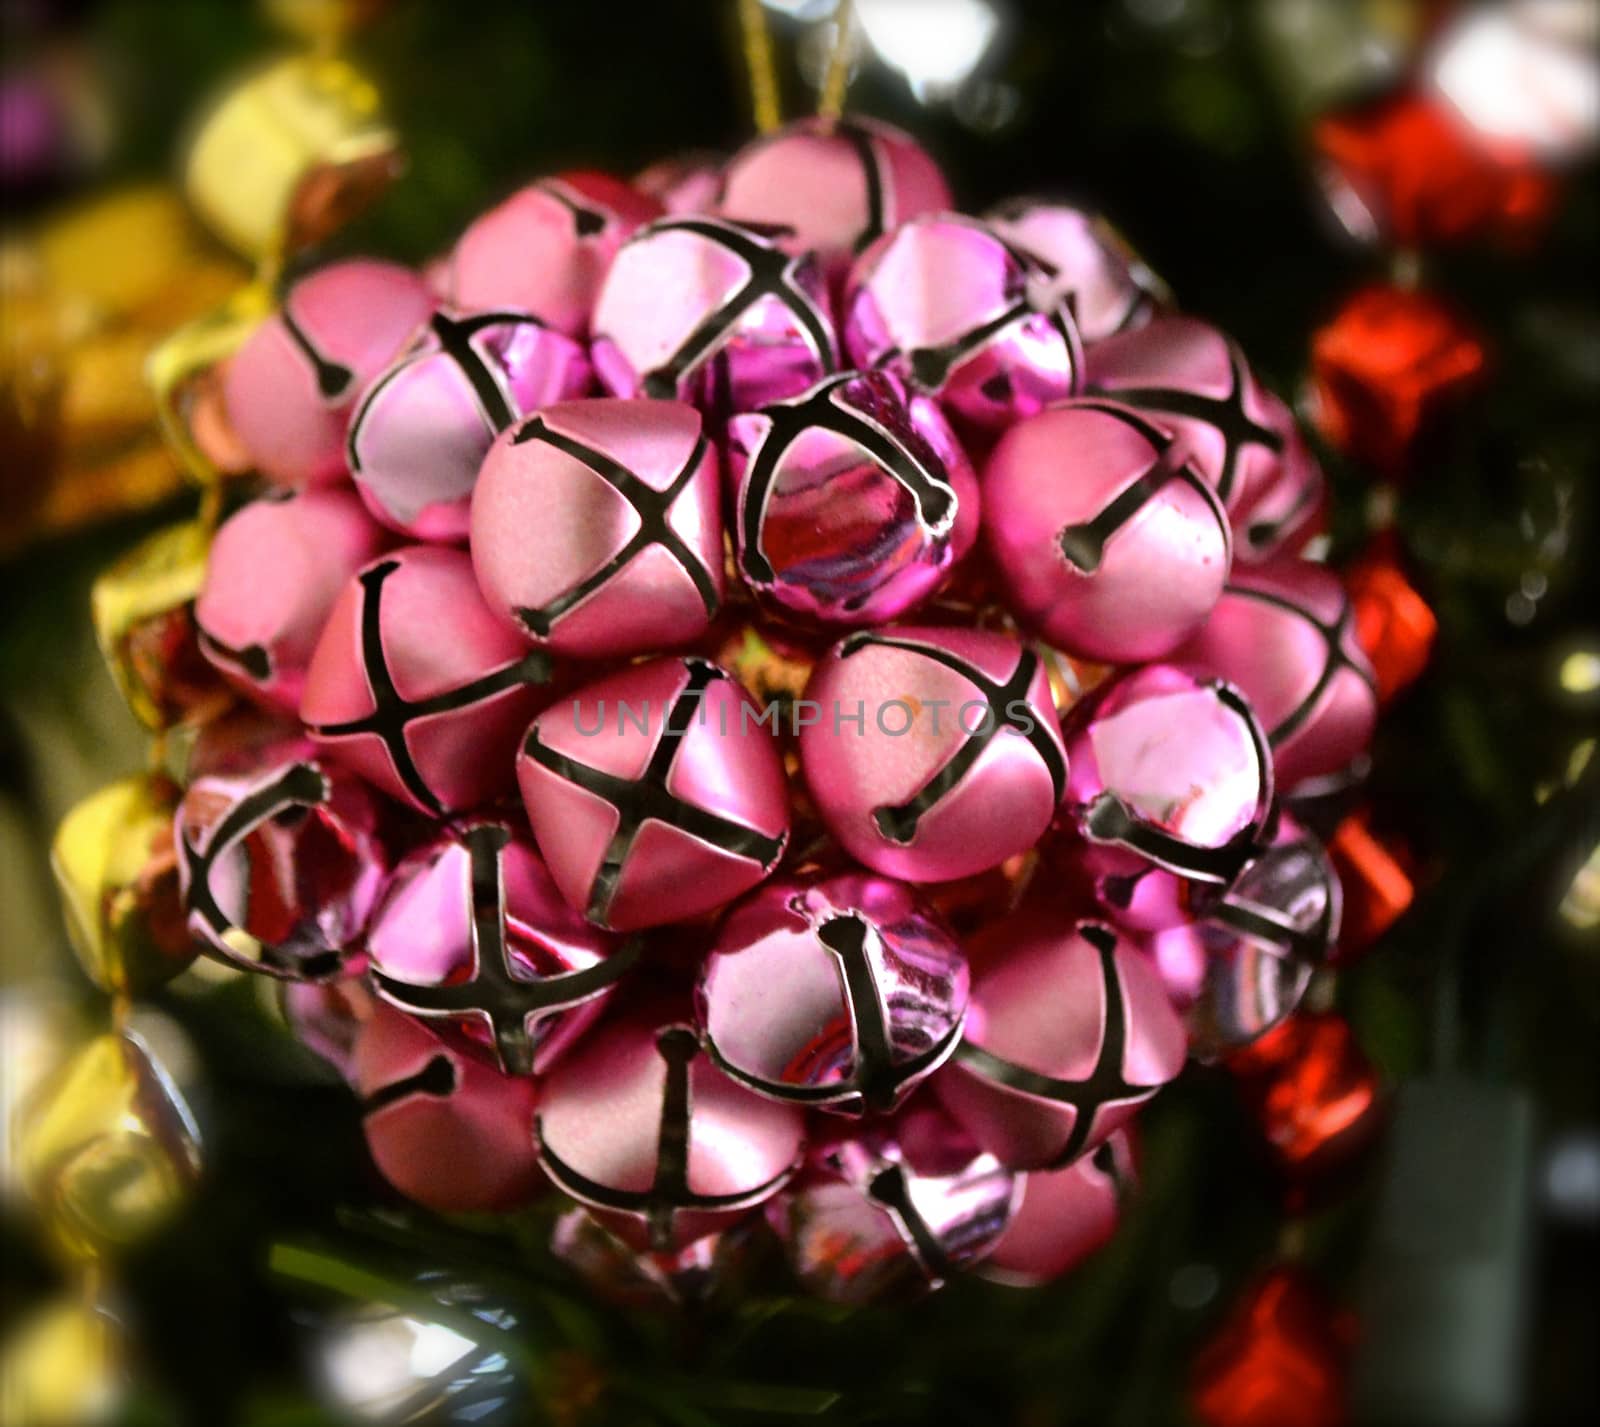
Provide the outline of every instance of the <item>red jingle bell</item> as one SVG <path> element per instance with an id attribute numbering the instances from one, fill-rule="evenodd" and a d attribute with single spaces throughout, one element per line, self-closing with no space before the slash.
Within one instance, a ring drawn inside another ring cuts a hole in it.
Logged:
<path id="1" fill-rule="evenodd" d="M 1385 704 L 1421 676 L 1429 663 L 1438 629 L 1438 619 L 1420 593 L 1412 586 L 1395 555 L 1380 547 L 1364 556 L 1343 574 L 1353 607 L 1355 639 L 1372 663 L 1379 702 Z"/>
<path id="2" fill-rule="evenodd" d="M 1344 917 L 1338 960 L 1345 963 L 1365 953 L 1409 908 L 1415 896 L 1415 885 L 1401 849 L 1398 853 L 1373 833 L 1367 813 L 1356 810 L 1342 820 L 1328 841 L 1328 850 L 1344 891 Z"/>

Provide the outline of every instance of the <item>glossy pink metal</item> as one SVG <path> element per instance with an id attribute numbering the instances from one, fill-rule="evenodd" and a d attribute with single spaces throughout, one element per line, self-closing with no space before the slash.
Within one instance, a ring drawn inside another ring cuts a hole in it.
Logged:
<path id="1" fill-rule="evenodd" d="M 371 1158 L 387 1181 L 405 1197 L 441 1213 L 502 1213 L 523 1206 L 544 1188 L 531 1135 L 538 1094 L 528 1078 L 503 1074 L 456 1042 L 399 1012 L 383 1006 L 363 1030 L 356 1051 L 356 1083 L 363 1100 L 363 1125 Z"/>
<path id="2" fill-rule="evenodd" d="M 1003 1236 L 978 1270 L 983 1277 L 1015 1287 L 1037 1287 L 1064 1276 L 1109 1241 L 1117 1227 L 1120 1205 L 1133 1183 L 1132 1155 L 1126 1132 L 1116 1132 L 1093 1153 L 1062 1169 L 1032 1171 L 1021 1177 L 1017 1207 Z"/>
<path id="3" fill-rule="evenodd" d="M 668 214 L 706 213 L 714 210 L 722 185 L 722 155 L 705 151 L 690 151 L 657 161 L 634 175 L 631 182 L 635 189 L 658 202 Z"/>
<path id="4" fill-rule="evenodd" d="M 979 521 L 978 487 L 972 468 L 935 402 L 923 397 L 909 398 L 896 380 L 880 373 L 847 373 L 826 379 L 802 395 L 732 419 L 728 432 L 729 474 L 737 489 L 735 540 L 739 572 L 761 601 L 774 612 L 805 625 L 862 628 L 903 615 L 936 589 L 973 544 Z"/>
<path id="5" fill-rule="evenodd" d="M 292 737 L 253 748 L 247 764 L 232 771 L 204 771 L 193 777 L 175 816 L 174 837 L 179 856 L 180 887 L 191 933 L 214 959 L 287 979 L 319 980 L 337 975 L 357 950 L 372 908 L 384 885 L 389 865 L 381 800 L 360 780 L 319 757 L 307 739 Z"/>
<path id="6" fill-rule="evenodd" d="M 806 781 L 828 830 L 853 857 L 877 871 L 913 882 L 944 881 L 986 870 L 1031 847 L 1049 825 L 1067 785 L 1067 766 L 1045 669 L 1036 653 L 1004 635 L 964 629 L 895 627 L 847 636 L 817 664 L 805 693 L 816 714 L 800 734 L 800 758 Z"/>
<path id="7" fill-rule="evenodd" d="M 971 939 L 975 975 L 967 1034 L 960 1050 L 933 1082 L 944 1105 L 980 1146 L 1010 1167 L 1029 1170 L 1062 1168 L 1089 1153 L 1130 1120 L 1137 1108 L 1183 1068 L 1186 1046 L 1184 1029 L 1144 951 L 1106 924 L 1040 901 L 987 928 Z"/>
<path id="8" fill-rule="evenodd" d="M 921 213 L 947 210 L 953 205 L 947 183 L 929 156 L 906 134 L 870 119 L 848 118 L 838 123 L 806 118 L 752 142 L 733 156 L 725 170 L 718 212 L 737 220 L 789 228 L 794 251 L 817 249 L 827 262 L 841 266 L 875 239 Z"/>
<path id="9" fill-rule="evenodd" d="M 1084 343 L 1095 343 L 1117 333 L 1142 326 L 1172 301 L 1165 284 L 1152 273 L 1103 217 L 1062 202 L 1036 198 L 1021 198 L 1003 204 L 986 214 L 986 223 L 1008 242 L 1048 268 L 1052 293 L 1069 304 Z"/>
<path id="10" fill-rule="evenodd" d="M 502 310 L 467 314 L 435 311 L 417 342 L 366 389 L 352 416 L 347 441 L 349 464 L 358 491 L 375 517 L 390 528 L 417 539 L 458 543 L 467 537 L 471 495 L 482 461 L 496 435 L 538 408 L 585 393 L 591 374 L 582 345 L 526 315 Z"/>
<path id="11" fill-rule="evenodd" d="M 1217 329 L 1191 316 L 1166 316 L 1095 344 L 1085 361 L 1085 388 L 1135 407 L 1172 434 L 1230 512 L 1248 490 L 1259 489 L 1275 479 L 1283 453 L 1282 404 L 1258 384 L 1238 346 Z"/>
<path id="12" fill-rule="evenodd" d="M 728 673 L 702 658 L 662 658 L 630 667 L 557 701 L 533 722 L 517 761 L 517 776 L 532 829 L 552 876 L 569 903 L 598 925 L 618 930 L 662 925 L 703 914 L 736 898 L 770 875 L 786 847 L 789 823 L 786 787 L 772 729 L 749 694 Z"/>
<path id="13" fill-rule="evenodd" d="M 450 259 L 449 297 L 458 308 L 482 310 L 504 308 L 525 311 L 569 336 L 584 337 L 599 286 L 620 245 L 634 229 L 660 215 L 660 203 L 616 178 L 590 171 L 571 171 L 527 185 L 479 217 L 464 231 Z"/>
<path id="14" fill-rule="evenodd" d="M 923 214 L 877 239 L 854 263 L 845 282 L 840 328 L 846 352 L 854 366 L 892 371 L 913 390 L 938 398 L 959 423 L 983 431 L 997 431 L 1076 391 L 1082 362 L 1081 341 L 1070 309 L 1043 269 L 980 222 L 954 213 Z"/>
<path id="15" fill-rule="evenodd" d="M 720 496 L 715 450 L 707 439 L 699 412 L 681 402 L 595 399 L 552 405 L 499 436 L 484 462 L 473 496 L 470 550 L 482 595 L 503 622 L 542 648 L 586 658 L 651 652 L 689 643 L 705 632 L 721 605 L 724 568 Z"/>
<path id="16" fill-rule="evenodd" d="M 438 1020 L 486 1046 L 507 1074 L 543 1074 L 588 1026 L 637 957 L 637 950 L 591 925 L 565 903 L 520 821 L 478 818 L 453 824 L 399 862 L 369 925 L 366 941 L 373 985 L 380 997 L 416 1018 Z"/>
<path id="17" fill-rule="evenodd" d="M 1123 924 L 1148 931 L 1177 924 L 1186 916 L 1193 889 L 1226 885 L 1260 849 L 1274 806 L 1272 760 L 1265 736 L 1246 698 L 1228 683 L 1200 678 L 1169 665 L 1151 664 L 1114 679 L 1070 710 L 1063 724 L 1070 767 L 1065 820 L 1082 841 L 1072 852 L 1102 904 Z"/>
<path id="18" fill-rule="evenodd" d="M 279 1005 L 284 1021 L 300 1044 L 326 1062 L 341 1078 L 353 1084 L 355 1072 L 355 1050 L 363 1027 L 377 1011 L 378 1003 L 364 978 L 364 959 L 358 957 L 346 964 L 346 974 L 322 982 L 282 981 L 279 987 Z"/>
<path id="19" fill-rule="evenodd" d="M 600 289 L 593 320 L 592 355 L 599 380 L 614 395 L 681 399 L 720 419 L 802 392 L 839 367 L 838 348 L 823 275 L 812 254 L 786 252 L 777 232 L 716 217 L 687 215 L 663 218 L 640 230 L 621 247 Z"/>
<path id="20" fill-rule="evenodd" d="M 1355 636 L 1352 606 L 1340 580 L 1324 566 L 1307 561 L 1286 558 L 1236 571 L 1206 625 L 1171 656 L 1172 662 L 1233 683 L 1249 698 L 1271 744 L 1278 785 L 1285 793 L 1304 781 L 1340 772 L 1368 748 L 1377 720 L 1375 675 Z"/>
<path id="21" fill-rule="evenodd" d="M 581 1206 L 572 1208 L 555 1220 L 550 1232 L 550 1252 L 583 1280 L 586 1291 L 616 1306 L 629 1309 L 673 1307 L 677 1309 L 699 1307 L 714 1298 L 726 1299 L 740 1291 L 745 1279 L 744 1270 L 757 1244 L 758 1219 L 700 1237 L 680 1249 L 656 1252 L 635 1249 L 598 1221 L 590 1210 Z"/>
<path id="22" fill-rule="evenodd" d="M 1070 654 L 1115 664 L 1161 657 L 1199 627 L 1217 601 L 1231 566 L 1231 537 L 1227 519 L 1213 491 L 1178 446 L 1139 412 L 1116 403 L 1079 397 L 1021 423 L 1004 434 L 983 469 L 984 537 L 997 573 L 1019 618 Z"/>
<path id="23" fill-rule="evenodd" d="M 548 700 L 549 658 L 533 652 L 483 604 L 466 553 L 437 546 L 410 546 L 378 559 L 349 581 L 333 609 L 310 666 L 300 712 L 317 747 L 395 797 L 434 816 L 471 808 L 509 790 L 517 741 L 534 711 Z"/>
<path id="24" fill-rule="evenodd" d="M 358 259 L 331 264 L 299 280 L 285 295 L 280 312 L 266 319 L 226 365 L 224 397 L 229 422 L 263 476 L 295 488 L 339 482 L 346 478 L 345 437 L 349 413 L 364 387 L 395 358 L 430 313 L 433 299 L 422 279 L 411 270 L 386 262 Z"/>
<path id="25" fill-rule="evenodd" d="M 1014 1210 L 1021 1179 L 985 1153 L 946 1173 L 927 1173 L 909 1163 L 890 1126 L 874 1126 L 814 1149 L 804 1175 L 769 1204 L 767 1218 L 783 1243 L 792 1272 L 806 1292 L 833 1302 L 858 1305 L 905 1300 L 939 1287 L 947 1278 L 980 1262 L 1003 1236 Z"/>
<path id="26" fill-rule="evenodd" d="M 967 964 L 951 934 L 908 886 L 885 878 L 849 873 L 811 882 L 779 881 L 760 888 L 730 910 L 701 969 L 696 995 L 697 1015 L 709 1053 L 735 1078 L 773 1099 L 849 1114 L 890 1111 L 953 1052 L 961 1034 L 969 988 Z"/>
<path id="27" fill-rule="evenodd" d="M 1268 411 L 1267 423 L 1283 437 L 1283 448 L 1275 469 L 1265 463 L 1258 465 L 1259 478 L 1245 482 L 1230 512 L 1236 562 L 1254 564 L 1301 553 L 1310 542 L 1325 531 L 1328 517 L 1328 491 L 1322 468 L 1290 408 L 1273 396 L 1266 400 Z"/>
<path id="28" fill-rule="evenodd" d="M 801 1110 L 762 1098 L 725 1075 L 703 1051 L 685 1004 L 651 1001 L 606 1018 L 551 1073 L 543 1087 L 534 1137 L 546 1172 L 557 1187 L 590 1209 L 598 1220 L 634 1248 L 669 1253 L 738 1222 L 778 1190 L 796 1170 L 803 1148 L 804 1118 Z"/>
<path id="29" fill-rule="evenodd" d="M 194 608 L 201 650 L 228 682 L 262 705 L 292 714 L 297 711 L 310 661 L 334 603 L 349 578 L 383 549 L 388 539 L 349 490 L 311 490 L 290 495 L 261 498 L 242 507 L 217 530 L 208 558 L 205 579 Z"/>

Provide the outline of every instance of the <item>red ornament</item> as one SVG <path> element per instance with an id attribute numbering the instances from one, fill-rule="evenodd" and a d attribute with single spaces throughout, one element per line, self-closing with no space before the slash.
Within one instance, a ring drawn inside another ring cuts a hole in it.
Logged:
<path id="1" fill-rule="evenodd" d="M 1491 139 L 1473 130 L 1441 101 L 1412 93 L 1404 93 L 1322 118 L 1311 136 L 1323 168 L 1322 181 L 1330 203 L 1343 225 L 1358 238 L 1387 240 L 1406 246 L 1449 244 L 1482 237 L 1509 244 L 1525 242 L 1536 234 L 1552 211 L 1557 187 L 1533 162 L 1523 146 Z"/>
<path id="2" fill-rule="evenodd" d="M 1225 1062 L 1235 1076 L 1238 1092 L 1264 1138 L 1272 1161 L 1297 1192 L 1347 1164 L 1368 1144 L 1378 1122 L 1379 1090 L 1376 1072 L 1360 1047 L 1349 1024 L 1337 1014 L 1308 1012 L 1294 1016 Z"/>
<path id="3" fill-rule="evenodd" d="M 1334 318 L 1319 329 L 1313 338 L 1311 359 L 1319 423 L 1328 441 L 1356 459 L 1372 463 L 1389 476 L 1403 475 L 1419 443 L 1436 424 L 1441 410 L 1457 403 L 1481 378 L 1487 361 L 1484 345 L 1448 305 L 1427 294 L 1389 286 L 1372 286 L 1353 295 Z"/>
<path id="4" fill-rule="evenodd" d="M 1408 580 L 1392 550 L 1376 548 L 1344 573 L 1353 608 L 1356 640 L 1372 662 L 1380 704 L 1386 703 L 1423 673 L 1431 657 L 1438 629 L 1438 620 L 1429 605 Z"/>
<path id="5" fill-rule="evenodd" d="M 1347 1359 L 1352 1320 L 1335 1310 L 1298 1270 L 1285 1266 L 1272 1269 L 1247 1290 L 1218 1331 L 1200 1350 L 1193 1365 L 1189 1401 L 1194 1417 L 1205 1427 L 1338 1427 L 1347 1420 Z"/>
<path id="6" fill-rule="evenodd" d="M 1366 812 L 1357 812 L 1345 817 L 1326 844 L 1344 891 L 1343 929 L 1335 961 L 1348 962 L 1363 953 L 1399 919 L 1414 899 L 1414 882 L 1406 867 L 1387 846 L 1372 833 Z"/>

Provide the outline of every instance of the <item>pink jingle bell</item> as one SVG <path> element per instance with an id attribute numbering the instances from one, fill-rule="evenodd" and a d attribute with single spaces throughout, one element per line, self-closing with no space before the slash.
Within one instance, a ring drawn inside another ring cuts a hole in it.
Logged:
<path id="1" fill-rule="evenodd" d="M 363 388 L 394 359 L 432 310 L 432 298 L 423 280 L 409 269 L 368 259 L 334 263 L 300 280 L 285 295 L 280 312 L 266 319 L 226 365 L 224 395 L 229 422 L 261 473 L 277 483 L 293 487 L 334 483 L 345 476 L 345 438 L 348 415 Z"/>
<path id="2" fill-rule="evenodd" d="M 982 1148 L 1012 1168 L 1034 1170 L 1063 1168 L 1088 1153 L 1129 1121 L 1137 1108 L 1182 1069 L 1186 1048 L 1184 1028 L 1146 954 L 1106 924 L 1043 904 L 1026 907 L 973 938 L 975 976 L 966 1039 L 934 1083 L 943 1105 Z"/>
<path id="3" fill-rule="evenodd" d="M 543 1074 L 598 1014 L 605 999 L 638 958 L 636 944 L 621 946 L 565 904 L 526 834 L 507 821 L 494 818 L 454 825 L 398 863 L 368 928 L 366 940 L 373 986 L 385 1001 L 415 1017 L 451 1024 L 473 1039 L 488 1043 L 503 1073 Z"/>
<path id="4" fill-rule="evenodd" d="M 293 714 L 298 708 L 308 667 L 332 607 L 349 578 L 383 549 L 387 539 L 350 490 L 312 490 L 251 501 L 228 519 L 217 532 L 208 557 L 205 579 L 195 605 L 198 640 L 206 657 L 232 685 L 265 706 Z"/>
<path id="5" fill-rule="evenodd" d="M 599 379 L 613 395 L 681 399 L 722 417 L 802 392 L 838 367 L 837 345 L 822 275 L 810 254 L 789 255 L 779 244 L 775 232 L 712 217 L 685 216 L 659 220 L 638 231 L 620 250 L 599 293 L 593 320 L 592 356 Z"/>
<path id="6" fill-rule="evenodd" d="M 820 118 L 801 120 L 751 143 L 734 155 L 724 171 L 719 213 L 736 220 L 791 229 L 794 251 L 817 250 L 826 261 L 840 266 L 884 233 L 922 213 L 948 210 L 953 203 L 946 181 L 927 154 L 906 134 L 875 121 L 853 118 L 831 123 Z"/>
<path id="7" fill-rule="evenodd" d="M 1114 1133 L 1093 1152 L 1062 1169 L 1033 1171 L 1022 1176 L 1016 1209 L 1002 1237 L 978 1271 L 985 1278 L 1016 1287 L 1037 1287 L 1063 1276 L 1108 1242 L 1115 1231 L 1121 1203 L 1133 1184 L 1134 1170 L 1127 1133 Z"/>
<path id="8" fill-rule="evenodd" d="M 805 1291 L 830 1301 L 858 1305 L 905 1299 L 940 1287 L 949 1277 L 981 1261 L 1004 1235 L 1016 1202 L 1021 1179 L 985 1153 L 945 1172 L 930 1173 L 911 1164 L 890 1130 L 874 1128 L 814 1149 L 803 1177 L 769 1204 L 767 1219 L 784 1244 L 790 1267 Z"/>
<path id="9" fill-rule="evenodd" d="M 308 672 L 300 713 L 316 745 L 395 797 L 436 816 L 477 805 L 508 789 L 517 741 L 532 714 L 549 696 L 541 687 L 551 678 L 549 657 L 531 652 L 482 602 L 467 554 L 442 547 L 412 546 L 382 557 L 349 581 L 331 613 Z"/>
<path id="10" fill-rule="evenodd" d="M 1192 888 L 1226 885 L 1260 849 L 1273 807 L 1273 769 L 1266 738 L 1245 697 L 1225 682 L 1203 680 L 1172 666 L 1152 664 L 1118 677 L 1072 708 L 1063 723 L 1069 762 L 1067 821 L 1082 840 L 1068 847 L 1090 879 L 1099 901 L 1122 923 L 1145 931 L 1176 925 L 1187 916 Z"/>
<path id="11" fill-rule="evenodd" d="M 1268 736 L 1279 786 L 1288 792 L 1307 780 L 1341 772 L 1368 747 L 1377 719 L 1376 681 L 1370 662 L 1357 641 L 1351 603 L 1339 579 L 1324 566 L 1290 558 L 1235 572 L 1207 624 L 1171 657 L 1173 662 L 1232 682 L 1248 697 Z"/>
<path id="12" fill-rule="evenodd" d="M 691 151 L 657 161 L 634 175 L 630 183 L 638 191 L 660 203 L 668 214 L 705 213 L 714 210 L 722 185 L 722 155 L 707 151 Z"/>
<path id="13" fill-rule="evenodd" d="M 1084 342 L 1093 344 L 1117 333 L 1142 326 L 1171 301 L 1165 285 L 1145 265 L 1103 218 L 1062 202 L 1023 197 L 1003 204 L 987 213 L 985 221 L 1004 240 L 1044 265 L 1050 273 L 1051 287 L 1058 299 L 1066 301 Z"/>
<path id="14" fill-rule="evenodd" d="M 1067 785 L 1067 765 L 1045 668 L 1036 653 L 1004 635 L 961 629 L 898 627 L 846 636 L 819 662 L 807 687 L 806 700 L 815 716 L 800 733 L 800 758 L 806 781 L 828 830 L 854 858 L 879 872 L 914 882 L 946 881 L 984 871 L 1033 846 L 1050 824 Z"/>
<path id="15" fill-rule="evenodd" d="M 1300 553 L 1326 528 L 1328 509 L 1327 483 L 1320 464 L 1288 405 L 1273 401 L 1267 423 L 1283 437 L 1283 448 L 1275 469 L 1263 462 L 1256 470 L 1265 477 L 1244 483 L 1230 510 L 1236 562 L 1252 565 Z"/>
<path id="16" fill-rule="evenodd" d="M 508 308 L 525 311 L 569 336 L 580 337 L 586 334 L 593 304 L 606 271 L 622 243 L 634 229 L 660 215 L 661 204 L 627 184 L 598 172 L 574 171 L 536 182 L 518 191 L 473 222 L 461 236 L 450 260 L 449 299 L 462 310 Z"/>
<path id="17" fill-rule="evenodd" d="M 1083 358 L 1079 335 L 1068 306 L 1049 284 L 1046 272 L 978 221 L 955 214 L 925 214 L 874 241 L 851 268 L 844 291 L 841 325 L 846 354 L 858 367 L 887 369 L 917 391 L 938 398 L 956 419 L 981 430 L 996 431 L 1075 392 Z"/>
<path id="18" fill-rule="evenodd" d="M 522 313 L 497 311 L 461 315 L 435 311 L 417 342 L 366 389 L 351 419 L 347 442 L 350 468 L 358 490 L 375 517 L 388 527 L 418 539 L 454 542 L 466 539 L 472 490 L 484 457 L 496 435 L 535 409 L 585 392 L 590 378 L 589 365 L 581 344 Z"/>
<path id="19" fill-rule="evenodd" d="M 996 445 L 983 474 L 985 541 L 1019 618 L 1071 655 L 1118 664 L 1161 657 L 1201 625 L 1219 597 L 1231 564 L 1231 535 L 1226 517 L 1212 490 L 1176 443 L 1140 413 L 1115 403 L 1079 397 L 1014 426 Z"/>
<path id="20" fill-rule="evenodd" d="M 778 1190 L 793 1174 L 803 1150 L 804 1119 L 801 1110 L 764 1099 L 725 1075 L 704 1052 L 685 1008 L 672 1001 L 641 1005 L 605 1020 L 556 1066 L 544 1083 L 534 1135 L 543 1167 L 555 1186 L 591 1209 L 598 1220 L 637 1250 L 673 1251 L 737 1222 Z"/>
<path id="21" fill-rule="evenodd" d="M 283 981 L 279 983 L 279 1009 L 288 1028 L 300 1044 L 324 1061 L 346 1081 L 354 1082 L 356 1049 L 362 1029 L 377 1011 L 377 1001 L 360 971 L 364 971 L 364 958 L 356 957 L 346 964 L 345 974 L 323 982 Z"/>
<path id="22" fill-rule="evenodd" d="M 890 1111 L 953 1052 L 960 1038 L 968 994 L 967 964 L 951 935 L 906 885 L 851 872 L 813 883 L 779 882 L 760 888 L 730 911 L 701 970 L 695 1002 L 707 1049 L 725 1071 L 773 1099 L 850 1114 Z"/>
<path id="23" fill-rule="evenodd" d="M 312 980 L 335 977 L 356 950 L 389 868 L 380 799 L 363 782 L 319 757 L 306 739 L 292 737 L 261 747 L 248 767 L 194 776 L 177 811 L 174 833 L 180 860 L 180 885 L 191 933 L 217 960 L 282 978 Z"/>
<path id="24" fill-rule="evenodd" d="M 700 414 L 685 404 L 663 401 L 599 399 L 553 404 L 500 436 L 483 463 L 472 501 L 472 560 L 483 597 L 500 618 L 543 648 L 590 658 L 648 652 L 691 642 L 705 632 L 721 605 L 724 566 L 720 498 L 715 451 L 705 436 Z"/>
<path id="25" fill-rule="evenodd" d="M 519 1208 L 544 1187 L 531 1135 L 537 1096 L 532 1080 L 502 1073 L 479 1061 L 466 1049 L 397 1011 L 382 1007 L 363 1030 L 356 1051 L 356 1084 L 363 1101 L 363 1125 L 371 1157 L 387 1181 L 406 1198 L 443 1213 L 497 1213 Z"/>
<path id="26" fill-rule="evenodd" d="M 1209 1062 L 1262 1037 L 1296 1009 L 1315 969 L 1330 960 L 1338 938 L 1343 894 L 1333 865 L 1318 840 L 1283 814 L 1274 843 L 1249 862 L 1223 892 L 1206 902 L 1190 921 L 1157 933 L 1150 939 L 1150 953 L 1175 1005 L 1185 1016 L 1192 1056 Z"/>
<path id="27" fill-rule="evenodd" d="M 529 820 L 551 874 L 569 903 L 598 925 L 618 930 L 661 925 L 700 915 L 732 900 L 770 875 L 787 845 L 789 815 L 783 770 L 772 735 L 752 697 L 720 667 L 692 656 L 652 660 L 588 685 L 535 718 L 515 766 Z"/>
<path id="28" fill-rule="evenodd" d="M 1137 408 L 1176 438 L 1227 509 L 1232 511 L 1246 491 L 1266 485 L 1275 475 L 1284 449 L 1283 404 L 1258 384 L 1237 345 L 1215 328 L 1190 316 L 1169 316 L 1098 342 L 1085 360 L 1085 388 Z"/>
<path id="29" fill-rule="evenodd" d="M 978 528 L 978 485 L 969 463 L 934 401 L 918 396 L 908 401 L 896 380 L 879 373 L 845 373 L 825 380 L 802 395 L 732 419 L 728 433 L 730 475 L 737 487 L 735 542 L 739 572 L 761 600 L 782 615 L 807 624 L 853 627 L 878 624 L 904 614 L 937 588 L 972 545 Z"/>
<path id="30" fill-rule="evenodd" d="M 716 1296 L 728 1297 L 740 1291 L 756 1240 L 757 1220 L 699 1238 L 680 1249 L 658 1252 L 636 1250 L 595 1219 L 588 1209 L 575 1206 L 555 1220 L 550 1231 L 549 1252 L 583 1280 L 586 1291 L 607 1302 L 628 1309 L 699 1306 Z"/>

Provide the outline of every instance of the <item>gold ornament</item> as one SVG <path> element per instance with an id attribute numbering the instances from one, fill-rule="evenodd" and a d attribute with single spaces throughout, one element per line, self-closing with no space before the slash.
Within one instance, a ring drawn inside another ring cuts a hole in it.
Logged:
<path id="1" fill-rule="evenodd" d="M 188 932 L 178 884 L 178 861 L 173 832 L 173 819 L 179 796 L 178 787 L 162 774 L 144 774 L 115 781 L 75 806 L 59 826 L 52 848 L 52 866 L 60 891 L 70 940 L 87 975 L 103 990 L 114 995 L 136 995 L 168 980 L 193 962 L 198 950 Z"/>
<path id="2" fill-rule="evenodd" d="M 118 686 L 134 715 L 148 728 L 158 733 L 179 724 L 201 724 L 225 710 L 234 699 L 227 686 L 200 651 L 192 606 L 203 582 L 211 536 L 203 521 L 188 521 L 159 530 L 98 576 L 91 591 L 91 613 L 99 645 Z"/>
<path id="3" fill-rule="evenodd" d="M 200 1171 L 198 1132 L 179 1093 L 136 1035 L 125 1031 L 105 1034 L 92 1041 L 43 1087 L 29 1108 L 15 1148 L 21 1176 L 65 1249 L 91 1259 L 107 1248 L 134 1243 L 162 1225 L 182 1203 Z"/>
<path id="4" fill-rule="evenodd" d="M 109 1419 L 122 1397 L 124 1346 L 121 1324 L 100 1308 L 77 1300 L 63 1299 L 36 1312 L 15 1331 L 0 1354 L 0 1419 L 9 1427 L 80 1427 Z"/>
<path id="5" fill-rule="evenodd" d="M 264 10 L 275 23 L 324 50 L 333 48 L 355 30 L 371 20 L 386 7 L 387 0 L 265 0 Z"/>
<path id="6" fill-rule="evenodd" d="M 207 225 L 232 247 L 271 272 L 293 254 L 325 238 L 374 201 L 400 172 L 401 158 L 397 134 L 382 120 L 377 89 L 345 61 L 325 55 L 305 55 L 282 60 L 234 85 L 209 113 L 190 147 L 183 183 L 191 201 Z"/>

